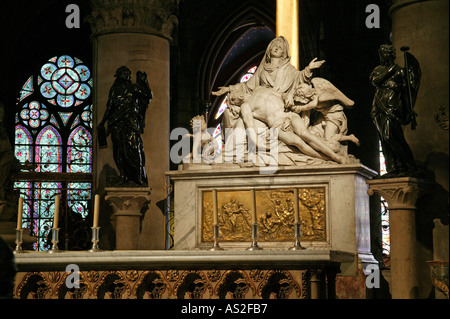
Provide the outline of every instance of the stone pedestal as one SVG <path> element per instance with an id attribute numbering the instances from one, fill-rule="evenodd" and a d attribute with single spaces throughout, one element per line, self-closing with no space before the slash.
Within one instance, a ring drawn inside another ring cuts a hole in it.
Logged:
<path id="1" fill-rule="evenodd" d="M 174 249 L 179 250 L 206 249 L 212 247 L 213 211 L 212 189 L 217 191 L 218 221 L 220 228 L 220 246 L 226 249 L 247 249 L 251 241 L 251 229 L 249 225 L 252 219 L 252 211 L 255 206 L 258 226 L 258 245 L 264 249 L 289 249 L 294 243 L 293 215 L 295 202 L 294 194 L 298 192 L 299 218 L 301 225 L 301 245 L 308 250 L 331 249 L 355 254 L 364 263 L 371 263 L 375 262 L 370 250 L 369 198 L 365 181 L 373 177 L 376 173 L 363 165 L 357 164 L 347 165 L 312 165 L 304 167 L 287 166 L 278 168 L 275 174 L 261 174 L 258 167 L 241 168 L 208 166 L 204 165 L 166 173 L 174 183 Z M 254 190 L 256 200 L 254 204 L 252 198 Z M 356 262 L 353 269 L 356 274 Z"/>
<path id="2" fill-rule="evenodd" d="M 425 192 L 428 182 L 423 180 L 409 177 L 382 179 L 367 181 L 369 186 L 368 195 L 378 194 L 388 202 L 390 233 L 390 252 L 391 274 L 391 293 L 393 299 L 414 299 L 419 297 L 418 268 L 417 261 L 416 224 L 415 220 L 416 206 L 417 199 Z"/>
<path id="3" fill-rule="evenodd" d="M 140 247 L 140 236 L 141 220 L 143 216 L 142 211 L 147 210 L 146 206 L 150 203 L 150 188 L 105 188 L 106 194 L 105 199 L 113 208 L 114 212 L 111 218 L 116 235 L 116 250 L 138 250 Z"/>

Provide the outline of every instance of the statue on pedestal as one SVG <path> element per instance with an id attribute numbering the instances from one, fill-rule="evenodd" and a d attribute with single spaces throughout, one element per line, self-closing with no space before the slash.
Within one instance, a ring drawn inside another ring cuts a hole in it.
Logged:
<path id="1" fill-rule="evenodd" d="M 147 76 L 145 72 L 138 71 L 136 75 L 136 84 L 131 83 L 131 71 L 125 66 L 118 68 L 115 75 L 116 79 L 110 90 L 106 110 L 102 119 L 98 126 L 100 148 L 106 147 L 106 136 L 111 134 L 113 149 L 113 157 L 120 174 L 120 179 L 119 184 L 133 186 L 148 187 L 148 182 L 145 167 L 145 158 L 143 142 L 140 136 L 143 132 L 145 124 L 145 116 L 148 105 L 153 97 L 153 94 L 148 83 Z M 108 122 L 108 131 L 106 132 L 104 126 L 105 122 Z"/>
<path id="2" fill-rule="evenodd" d="M 341 142 L 351 141 L 359 145 L 359 140 L 353 135 L 347 136 L 347 120 L 343 112 L 344 108 L 353 106 L 354 102 L 348 98 L 327 80 L 318 78 L 312 79 L 312 73 L 314 69 L 320 68 L 325 61 L 318 61 L 314 58 L 305 69 L 300 71 L 290 64 L 289 44 L 283 36 L 279 36 L 270 42 L 263 58 L 253 77 L 246 82 L 219 88 L 213 95 L 218 96 L 228 93 L 228 108 L 224 114 L 223 125 L 225 129 L 240 127 L 256 131 L 261 128 L 278 129 L 279 146 L 278 163 L 284 165 L 296 165 L 317 162 L 336 162 L 342 164 L 350 163 L 356 161 L 341 146 Z M 257 132 L 248 136 L 249 143 L 260 147 Z M 311 121 L 311 112 L 316 112 L 319 116 L 317 121 Z M 308 97 L 305 96 L 306 90 Z"/>
<path id="3" fill-rule="evenodd" d="M 413 109 L 419 88 L 421 73 L 419 63 L 412 54 L 406 51 L 410 48 L 404 47 L 402 49 L 405 53 L 405 67 L 403 68 L 394 62 L 396 55 L 395 48 L 391 45 L 381 45 L 378 51 L 381 65 L 377 66 L 372 72 L 370 76 L 370 81 L 376 88 L 376 92 L 374 97 L 371 111 L 371 115 L 376 126 L 385 158 L 387 174 L 383 175 L 383 178 L 406 176 L 413 176 L 419 171 L 411 150 L 405 139 L 402 126 L 411 124 L 411 129 L 415 130 L 416 124 L 416 115 Z"/>

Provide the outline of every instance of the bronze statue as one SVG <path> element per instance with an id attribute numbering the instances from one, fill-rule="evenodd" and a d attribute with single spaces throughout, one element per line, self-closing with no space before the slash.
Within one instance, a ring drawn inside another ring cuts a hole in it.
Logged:
<path id="1" fill-rule="evenodd" d="M 411 150 L 405 139 L 402 126 L 411 124 L 411 128 L 414 130 L 416 126 L 416 114 L 413 109 L 420 83 L 421 72 L 419 64 L 413 55 L 408 52 L 409 48 L 403 46 L 401 50 L 405 52 L 405 67 L 403 68 L 394 62 L 396 55 L 395 48 L 391 45 L 381 45 L 378 51 L 381 65 L 377 66 L 372 72 L 370 76 L 370 81 L 376 88 L 376 92 L 374 97 L 371 111 L 371 115 L 378 132 L 382 148 L 386 161 L 386 166 L 387 174 L 383 175 L 383 178 L 415 175 L 418 169 Z"/>
<path id="2" fill-rule="evenodd" d="M 119 171 L 122 184 L 135 184 L 142 187 L 148 186 L 148 182 L 145 167 L 145 157 L 142 139 L 140 135 L 144 131 L 146 110 L 153 96 L 153 94 L 148 83 L 146 72 L 137 71 L 136 76 L 136 84 L 131 83 L 131 71 L 125 66 L 121 66 L 117 70 L 115 75 L 116 79 L 110 90 L 105 113 L 98 127 L 100 148 L 106 147 L 106 136 L 110 134 L 112 139 L 114 160 Z M 108 129 L 105 133 L 104 125 L 107 120 L 108 124 Z"/>

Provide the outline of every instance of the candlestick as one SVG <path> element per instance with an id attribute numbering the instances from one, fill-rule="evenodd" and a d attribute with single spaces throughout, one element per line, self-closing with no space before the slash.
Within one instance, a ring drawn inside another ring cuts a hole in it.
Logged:
<path id="1" fill-rule="evenodd" d="M 304 250 L 305 248 L 300 244 L 301 230 L 301 223 L 299 222 L 295 223 L 294 224 L 294 235 L 295 239 L 294 246 L 288 249 L 291 250 Z"/>
<path id="2" fill-rule="evenodd" d="M 295 224 L 299 222 L 299 203 L 298 194 L 298 190 L 296 187 L 294 190 L 294 222 Z"/>
<path id="3" fill-rule="evenodd" d="M 47 252 L 50 253 L 58 253 L 60 252 L 58 248 L 59 236 L 59 228 L 55 228 L 55 227 L 51 229 L 52 233 L 52 248 Z"/>
<path id="4" fill-rule="evenodd" d="M 60 197 L 57 193 L 55 196 L 54 219 L 53 220 L 53 228 L 57 228 L 58 227 L 59 217 L 60 199 Z"/>
<path id="5" fill-rule="evenodd" d="M 21 197 L 19 197 L 18 208 L 18 216 L 17 225 L 17 229 L 22 229 L 22 225 L 23 211 L 23 207 L 24 199 Z"/>
<path id="6" fill-rule="evenodd" d="M 92 239 L 91 241 L 93 245 L 92 244 L 92 248 L 87 252 L 101 252 L 102 250 L 98 247 L 99 237 L 99 233 L 100 227 L 92 227 Z"/>
<path id="7" fill-rule="evenodd" d="M 252 207 L 251 205 L 252 211 L 252 224 L 256 224 L 257 223 L 256 206 L 256 199 L 255 190 L 253 189 L 251 190 L 252 202 Z"/>
<path id="8" fill-rule="evenodd" d="M 217 194 L 217 190 L 215 188 L 212 192 L 213 196 L 213 225 L 218 225 L 218 206 L 217 202 L 218 202 Z"/>
<path id="9" fill-rule="evenodd" d="M 100 201 L 100 197 L 97 193 L 97 195 L 95 195 L 94 208 L 94 212 L 93 227 L 98 227 L 99 213 Z"/>
<path id="10" fill-rule="evenodd" d="M 251 232 L 252 242 L 251 246 L 246 249 L 251 251 L 255 250 L 262 250 L 262 248 L 258 246 L 257 240 L 258 236 L 258 227 L 257 223 L 253 223 L 251 226 Z"/>
<path id="11" fill-rule="evenodd" d="M 215 225 L 213 225 L 213 238 L 214 242 L 213 243 L 213 247 L 208 250 L 213 251 L 217 251 L 224 250 L 223 248 L 219 246 L 219 240 L 218 242 L 219 236 L 219 225 L 217 224 Z"/>
<path id="12" fill-rule="evenodd" d="M 22 229 L 21 227 L 16 229 L 16 241 L 15 239 L 16 246 L 14 252 L 15 254 L 19 253 L 23 253 L 22 245 L 23 241 L 23 227 Z"/>

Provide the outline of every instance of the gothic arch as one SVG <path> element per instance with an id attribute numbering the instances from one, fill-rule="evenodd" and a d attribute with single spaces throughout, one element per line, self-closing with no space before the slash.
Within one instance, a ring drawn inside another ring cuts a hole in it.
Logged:
<path id="1" fill-rule="evenodd" d="M 199 85 L 199 99 L 205 103 L 210 103 L 215 110 L 220 104 L 218 97 L 211 100 L 211 91 L 220 86 L 231 84 L 239 74 L 245 71 L 250 63 L 258 64 L 265 50 L 267 43 L 262 46 L 256 44 L 252 47 L 238 52 L 240 54 L 245 53 L 245 59 L 248 64 L 242 65 L 242 60 L 240 65 L 232 65 L 226 70 L 221 70 L 228 55 L 243 36 L 252 30 L 257 33 L 259 30 L 275 32 L 275 7 L 268 6 L 266 2 L 256 1 L 247 2 L 247 1 L 229 11 L 226 17 L 222 19 L 223 22 L 217 26 L 216 31 L 211 37 L 200 63 L 199 77 L 198 81 Z M 211 109 L 209 114 L 213 114 L 213 109 Z"/>

